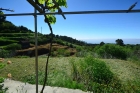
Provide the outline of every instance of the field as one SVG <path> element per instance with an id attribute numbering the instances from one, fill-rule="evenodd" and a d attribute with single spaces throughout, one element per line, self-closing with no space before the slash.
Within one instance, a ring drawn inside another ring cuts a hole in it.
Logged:
<path id="1" fill-rule="evenodd" d="M 95 92 L 101 92 L 106 91 L 110 93 L 112 93 L 112 91 L 115 93 L 121 92 L 134 93 L 140 93 L 140 65 L 130 61 L 126 61 L 117 59 L 97 59 L 103 61 L 110 70 L 112 72 L 113 72 L 115 79 L 113 79 L 114 81 L 110 83 L 112 84 L 99 83 L 99 82 L 95 84 L 93 88 L 97 91 Z M 85 59 L 86 58 L 74 57 L 51 57 L 49 60 L 49 68 L 48 85 L 52 86 L 65 87 L 75 89 L 80 89 L 84 91 L 90 90 L 92 89 L 85 88 L 84 90 L 83 85 L 83 83 L 77 79 L 74 79 L 78 77 L 77 75 L 81 76 L 81 74 L 77 74 L 77 72 L 82 73 L 81 70 L 74 70 L 75 67 L 80 67 L 79 63 L 83 61 L 80 61 Z M 24 82 L 28 82 L 32 84 L 36 83 L 35 82 L 35 76 L 34 78 L 35 72 L 35 59 L 34 57 L 32 58 L 5 58 L 3 62 L 0 63 L 0 64 L 4 64 L 6 65 L 4 68 L 0 69 L 0 76 L 3 77 L 7 78 L 7 74 L 10 73 L 12 74 L 12 79 L 15 80 Z M 38 62 L 39 72 L 39 84 L 42 84 L 44 79 L 44 75 L 46 59 L 46 56 L 39 56 Z M 121 88 L 119 87 L 117 88 L 112 85 L 114 84 L 118 84 L 114 86 L 120 86 L 121 83 Z M 7 64 L 7 62 L 9 59 L 12 63 L 11 64 Z M 99 89 L 99 87 L 102 87 L 102 90 Z M 82 76 L 86 79 L 88 77 Z M 101 85 L 107 86 L 109 87 L 104 87 Z M 73 61 L 75 65 L 73 67 Z M 99 84 L 100 84 L 98 87 L 96 86 Z M 101 72 L 103 71 L 103 73 L 104 73 L 103 69 Z M 88 87 L 90 86 L 92 85 L 88 85 Z M 96 74 L 100 74 L 100 71 L 99 73 Z M 84 68 L 84 63 L 83 66 Z M 110 89 L 113 88 L 115 89 Z"/>

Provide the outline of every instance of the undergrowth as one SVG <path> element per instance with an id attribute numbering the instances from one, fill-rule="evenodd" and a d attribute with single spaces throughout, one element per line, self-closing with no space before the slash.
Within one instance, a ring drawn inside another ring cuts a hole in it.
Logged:
<path id="1" fill-rule="evenodd" d="M 46 85 L 52 86 L 63 87 L 74 89 L 80 89 L 84 91 L 88 91 L 100 93 L 103 92 L 112 93 L 125 92 L 128 88 L 123 85 L 116 75 L 111 72 L 109 67 L 107 66 L 106 66 L 105 62 L 98 59 L 96 59 L 90 56 L 86 57 L 85 58 L 78 61 L 77 61 L 73 59 L 70 60 L 71 72 L 70 76 L 66 71 L 66 69 L 59 69 L 49 70 L 48 77 L 48 81 Z M 31 75 L 23 77 L 24 81 L 33 84 L 35 84 L 35 75 Z M 44 76 L 43 71 L 39 71 L 39 84 L 43 85 Z M 134 89 L 133 91 L 135 91 Z"/>

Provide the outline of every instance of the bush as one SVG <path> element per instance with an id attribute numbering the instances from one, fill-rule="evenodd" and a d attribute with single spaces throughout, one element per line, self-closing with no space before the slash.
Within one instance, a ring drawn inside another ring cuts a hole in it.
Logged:
<path id="1" fill-rule="evenodd" d="M 104 45 L 94 49 L 95 52 L 99 55 L 101 56 L 99 57 L 106 58 L 115 58 L 122 59 L 126 60 L 130 55 L 132 51 L 131 50 L 131 49 L 126 47 L 113 44 L 106 44 Z"/>
<path id="2" fill-rule="evenodd" d="M 4 39 L 6 38 L 0 38 L 0 42 L 1 44 L 0 45 L 2 46 L 14 43 L 15 43 L 19 42 L 15 40 Z"/>
<path id="3" fill-rule="evenodd" d="M 106 65 L 105 62 L 101 61 L 102 60 L 95 59 L 90 56 L 90 57 L 85 58 L 85 60 L 83 61 L 85 61 L 87 65 L 86 70 L 87 73 L 89 73 L 91 79 L 91 76 L 95 82 L 99 83 L 103 83 L 103 82 L 107 84 L 108 83 L 113 79 L 113 74 Z"/>
<path id="4" fill-rule="evenodd" d="M 4 47 L 5 50 L 20 50 L 21 49 L 21 45 L 16 43 L 11 44 Z"/>
<path id="5" fill-rule="evenodd" d="M 0 56 L 1 58 L 5 58 L 12 57 L 16 54 L 14 50 L 8 50 L 0 49 Z"/>
<path id="6" fill-rule="evenodd" d="M 72 70 L 72 76 L 73 80 L 79 84 L 84 84 L 85 89 L 83 90 L 92 91 L 94 92 L 101 93 L 107 92 L 111 93 L 115 92 L 116 93 L 115 91 L 117 91 L 117 92 L 121 90 L 121 85 L 120 80 L 116 77 L 115 76 L 110 70 L 109 67 L 106 66 L 105 62 L 102 61 L 98 59 L 96 59 L 90 56 L 88 56 L 83 59 L 85 60 L 81 59 L 79 62 L 75 62 L 75 60 L 71 60 Z"/>
<path id="7" fill-rule="evenodd" d="M 4 78 L 2 77 L 0 77 L 0 83 L 4 82 Z"/>

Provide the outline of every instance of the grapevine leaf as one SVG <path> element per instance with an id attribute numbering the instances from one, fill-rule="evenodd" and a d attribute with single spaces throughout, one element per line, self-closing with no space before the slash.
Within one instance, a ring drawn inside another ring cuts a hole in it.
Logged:
<path id="1" fill-rule="evenodd" d="M 39 0 L 37 1 L 41 4 L 44 4 L 46 0 Z"/>
<path id="2" fill-rule="evenodd" d="M 56 17 L 53 15 L 46 15 L 46 16 L 48 19 L 50 24 L 55 24 L 56 21 Z"/>
<path id="3" fill-rule="evenodd" d="M 55 24 L 56 22 L 56 17 L 53 15 L 46 15 L 46 17 L 47 17 L 50 24 Z M 62 6 L 67 8 L 67 2 L 66 1 L 68 0 L 56 0 L 57 4 L 58 2 L 59 7 L 63 7 Z M 45 4 L 48 4 L 45 6 L 52 7 L 54 6 L 53 0 L 47 0 L 49 1 Z M 54 12 L 59 9 L 56 8 L 58 7 L 55 7 L 50 9 L 49 8 L 49 12 Z M 41 3 L 44 4 L 44 2 L 46 2 L 46 0 L 37 0 Z"/>
<path id="4" fill-rule="evenodd" d="M 66 0 L 56 0 L 56 2 L 60 5 L 58 6 L 62 6 L 67 7 L 67 3 Z"/>

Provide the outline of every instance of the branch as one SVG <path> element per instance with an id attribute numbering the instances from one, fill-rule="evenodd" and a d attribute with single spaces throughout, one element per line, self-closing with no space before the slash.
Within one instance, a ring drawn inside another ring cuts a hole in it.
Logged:
<path id="1" fill-rule="evenodd" d="M 31 5 L 41 13 L 43 13 L 42 9 L 32 0 L 27 0 Z"/>
<path id="2" fill-rule="evenodd" d="M 63 17 L 65 20 L 66 18 L 63 13 L 60 7 L 59 8 L 59 4 L 54 0 L 53 1 L 53 3 L 57 6 L 58 10 L 58 14 L 59 12 Z"/>
<path id="3" fill-rule="evenodd" d="M 14 12 L 14 10 L 7 9 L 1 8 L 0 9 L 1 10 L 2 10 Z"/>

